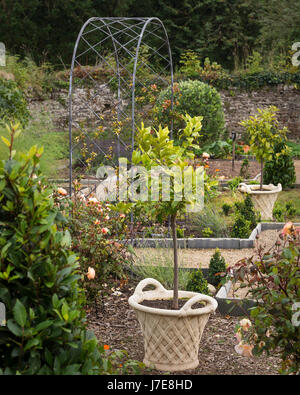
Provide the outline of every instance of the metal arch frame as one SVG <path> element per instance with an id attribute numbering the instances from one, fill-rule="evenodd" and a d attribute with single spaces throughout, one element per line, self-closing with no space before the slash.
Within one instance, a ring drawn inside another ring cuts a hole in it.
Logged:
<path id="1" fill-rule="evenodd" d="M 69 84 L 69 93 L 68 97 L 69 113 L 69 179 L 70 197 L 72 194 L 72 161 L 73 157 L 72 134 L 72 105 L 73 83 L 73 74 L 76 57 L 79 43 L 88 25 L 95 21 L 99 21 L 103 23 L 103 26 L 107 28 L 114 47 L 114 51 L 117 68 L 118 86 L 118 99 L 117 112 L 118 122 L 120 119 L 120 112 L 119 108 L 121 99 L 120 76 L 118 53 L 116 46 L 116 39 L 110 28 L 110 23 L 105 23 L 114 21 L 118 22 L 127 21 L 131 21 L 144 22 L 141 32 L 140 32 L 136 49 L 132 76 L 131 99 L 132 108 L 131 109 L 131 125 L 132 129 L 131 134 L 131 157 L 134 149 L 135 135 L 135 91 L 137 67 L 140 49 L 146 28 L 154 21 L 159 23 L 165 36 L 165 42 L 167 45 L 169 60 L 171 79 L 171 111 L 173 108 L 173 84 L 174 80 L 173 71 L 173 66 L 171 49 L 167 32 L 163 23 L 159 18 L 155 17 L 90 17 L 83 25 L 77 37 L 74 48 L 71 65 Z M 120 140 L 118 135 L 117 148 L 119 154 L 120 149 Z M 171 121 L 171 139 L 173 136 L 173 119 Z M 121 48 L 126 49 L 124 45 L 128 44 L 123 45 L 118 42 L 121 46 Z M 98 26 L 94 30 L 100 29 Z M 137 26 L 136 23 L 133 27 Z"/>

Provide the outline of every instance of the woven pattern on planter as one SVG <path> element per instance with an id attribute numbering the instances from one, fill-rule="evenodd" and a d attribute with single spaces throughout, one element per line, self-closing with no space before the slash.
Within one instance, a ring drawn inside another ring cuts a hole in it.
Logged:
<path id="1" fill-rule="evenodd" d="M 267 195 L 258 195 L 252 194 L 251 197 L 252 198 L 255 209 L 259 211 L 261 214 L 261 218 L 265 220 L 272 219 L 273 219 L 273 209 L 275 202 L 277 199 L 277 194 Z"/>
<path id="2" fill-rule="evenodd" d="M 168 317 L 136 311 L 137 316 L 144 336 L 145 354 L 145 360 L 149 361 L 154 364 L 159 361 L 160 363 L 174 365 L 175 360 L 177 365 L 188 363 L 198 359 L 199 344 L 201 339 L 204 328 L 209 318 L 209 314 L 204 314 L 200 316 L 186 317 Z"/>
<path id="3" fill-rule="evenodd" d="M 278 196 L 278 193 L 282 191 L 282 187 L 280 183 L 276 186 L 272 184 L 267 185 L 263 185 L 263 190 L 260 190 L 260 185 L 248 185 L 244 183 L 240 183 L 238 189 L 241 192 L 250 194 L 254 205 L 255 209 L 259 211 L 261 215 L 261 220 L 269 220 L 273 219 L 273 210 L 274 204 Z"/>

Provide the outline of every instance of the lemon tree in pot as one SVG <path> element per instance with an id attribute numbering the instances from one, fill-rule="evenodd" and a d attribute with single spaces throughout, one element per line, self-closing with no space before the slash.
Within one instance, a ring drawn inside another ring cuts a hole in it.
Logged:
<path id="1" fill-rule="evenodd" d="M 264 185 L 263 181 L 264 163 L 272 158 L 274 146 L 285 138 L 287 130 L 285 127 L 280 130 L 276 114 L 278 110 L 275 106 L 271 106 L 263 110 L 258 108 L 258 113 L 256 116 L 252 116 L 240 123 L 246 130 L 250 141 L 251 150 L 260 164 L 261 169 L 260 180 L 260 185 L 249 185 L 242 182 L 239 186 L 239 191 L 241 192 L 250 194 L 255 207 L 261 214 L 261 218 L 265 220 L 272 219 L 273 208 L 279 192 L 283 189 L 280 183 L 276 186 L 272 184 Z"/>
<path id="2" fill-rule="evenodd" d="M 192 208 L 197 204 L 195 197 L 197 193 L 185 193 L 183 179 L 189 175 L 195 180 L 196 175 L 202 170 L 204 193 L 214 188 L 217 182 L 209 179 L 203 169 L 198 168 L 196 173 L 190 163 L 194 158 L 194 149 L 198 147 L 196 143 L 199 137 L 202 117 L 191 117 L 187 115 L 184 118 L 187 126 L 179 132 L 177 143 L 170 139 L 170 129 L 160 127 L 156 130 L 150 127 L 146 128 L 142 125 L 137 134 L 138 147 L 133 153 L 132 160 L 134 164 L 143 166 L 147 171 L 151 173 L 149 190 L 153 190 L 157 169 L 162 170 L 162 175 L 170 176 L 169 191 L 170 200 L 159 199 L 156 208 L 159 218 L 171 218 L 171 223 L 174 257 L 174 290 L 167 290 L 155 279 L 148 278 L 141 281 L 136 288 L 134 293 L 129 299 L 129 304 L 135 311 L 143 332 L 145 352 L 144 361 L 145 365 L 161 370 L 175 371 L 195 368 L 199 363 L 198 354 L 201 337 L 210 314 L 216 310 L 217 306 L 216 300 L 210 296 L 198 293 L 178 290 L 178 261 L 176 223 L 176 218 L 179 213 Z M 160 309 L 144 302 L 163 301 L 172 301 L 171 309 L 164 306 Z M 147 285 L 154 285 L 154 290 L 144 290 Z M 179 171 L 180 177 L 174 177 L 174 165 L 175 171 Z M 164 187 L 160 182 L 160 193 L 165 192 Z M 196 182 L 190 184 L 196 188 Z M 186 299 L 182 307 L 182 299 Z"/>

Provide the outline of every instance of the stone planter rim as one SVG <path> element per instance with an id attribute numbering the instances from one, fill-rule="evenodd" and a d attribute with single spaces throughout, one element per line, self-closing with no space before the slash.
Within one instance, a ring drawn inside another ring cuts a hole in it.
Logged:
<path id="1" fill-rule="evenodd" d="M 218 304 L 216 300 L 212 297 L 207 295 L 188 291 L 178 291 L 178 298 L 189 298 L 183 306 L 178 310 L 169 310 L 140 305 L 140 303 L 145 300 L 159 300 L 163 299 L 165 300 L 173 298 L 173 290 L 167 290 L 156 280 L 152 278 L 146 278 L 138 284 L 133 295 L 129 297 L 128 302 L 131 307 L 147 313 L 158 315 L 178 317 L 197 316 L 195 315 L 209 314 L 213 313 L 217 308 Z M 207 305 L 202 308 L 192 309 L 192 305 L 202 301 L 207 302 Z M 148 285 L 153 285 L 157 288 L 154 290 L 143 292 L 143 289 Z"/>
<path id="2" fill-rule="evenodd" d="M 268 190 L 260 190 L 260 185 L 258 184 L 252 184 L 240 183 L 238 187 L 238 189 L 240 192 L 252 194 L 269 194 L 278 193 L 282 191 L 282 187 L 280 183 L 276 186 L 272 184 L 263 184 L 263 188 Z"/>

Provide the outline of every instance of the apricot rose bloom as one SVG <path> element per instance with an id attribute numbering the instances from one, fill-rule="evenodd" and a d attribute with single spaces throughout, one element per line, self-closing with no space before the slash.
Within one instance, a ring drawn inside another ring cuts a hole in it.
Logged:
<path id="1" fill-rule="evenodd" d="M 287 222 L 284 226 L 282 232 L 283 235 L 291 235 L 295 230 L 294 226 L 292 222 Z"/>
<path id="2" fill-rule="evenodd" d="M 91 196 L 88 200 L 88 203 L 98 203 L 98 200 L 96 198 L 92 197 Z"/>
<path id="3" fill-rule="evenodd" d="M 87 276 L 89 280 L 91 280 L 95 278 L 95 270 L 93 268 L 89 267 L 88 269 Z"/>
<path id="4" fill-rule="evenodd" d="M 102 228 L 101 231 L 103 234 L 107 234 L 109 231 L 109 229 L 107 228 Z"/>
<path id="5" fill-rule="evenodd" d="M 242 341 L 237 345 L 235 347 L 235 351 L 239 354 L 246 357 L 253 357 L 252 350 L 254 346 L 252 345 L 246 344 Z"/>
<path id="6" fill-rule="evenodd" d="M 240 323 L 241 326 L 244 331 L 248 331 L 248 330 L 251 326 L 251 321 L 248 319 L 245 318 L 241 320 Z"/>
<path id="7" fill-rule="evenodd" d="M 244 153 L 248 153 L 250 149 L 250 146 L 246 145 L 244 145 L 243 148 Z"/>
<path id="8" fill-rule="evenodd" d="M 60 187 L 57 189 L 57 192 L 61 195 L 66 196 L 67 194 L 67 192 L 64 188 Z"/>

